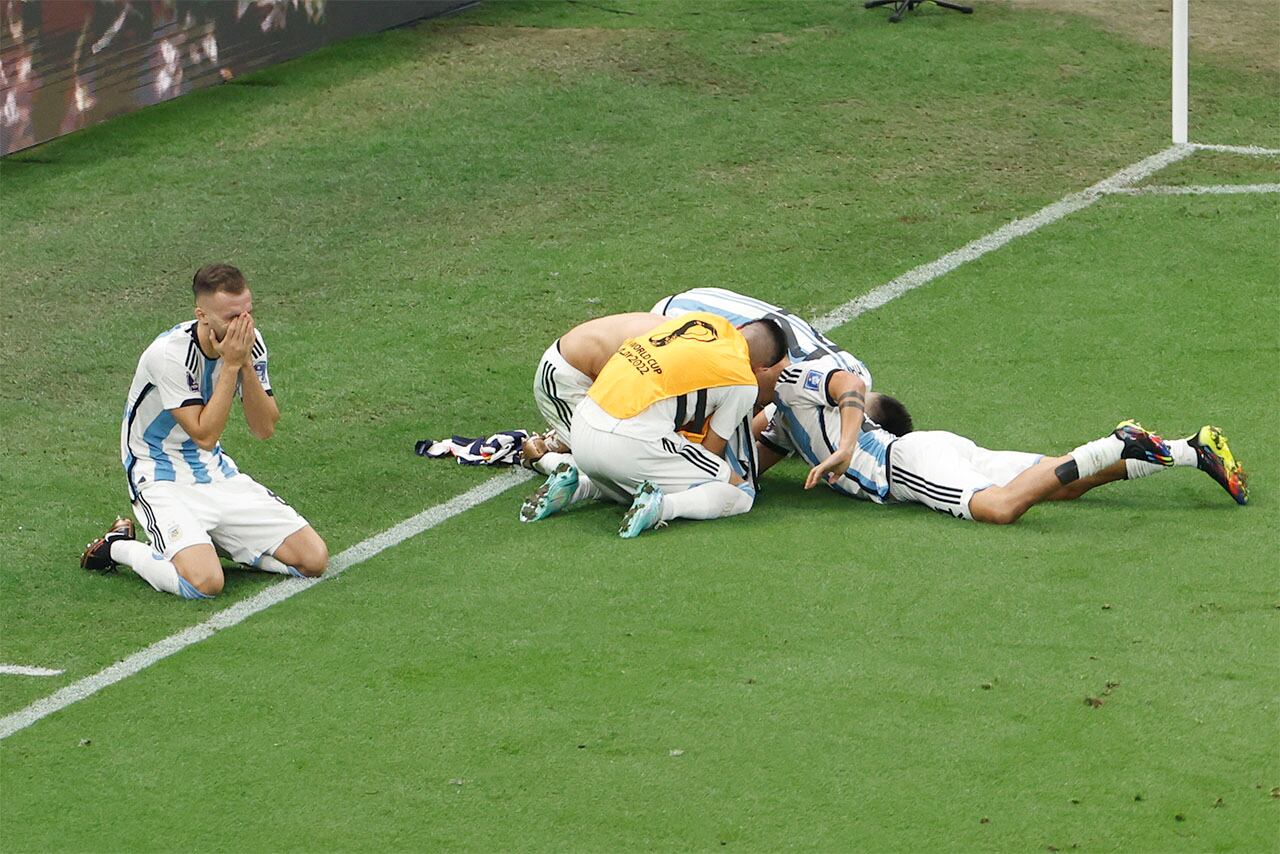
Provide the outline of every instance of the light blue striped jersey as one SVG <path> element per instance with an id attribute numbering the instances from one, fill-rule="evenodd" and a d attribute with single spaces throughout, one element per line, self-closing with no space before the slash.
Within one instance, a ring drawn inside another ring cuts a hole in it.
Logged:
<path id="1" fill-rule="evenodd" d="M 208 359 L 198 345 L 195 320 L 190 320 L 168 330 L 155 339 L 142 354 L 125 404 L 121 428 L 121 455 L 131 500 L 149 483 L 159 481 L 183 483 L 207 483 L 229 479 L 239 473 L 234 461 L 222 451 L 220 443 L 210 451 L 202 450 L 177 422 L 171 411 L 189 405 L 207 403 L 222 369 L 221 359 Z M 251 356 L 254 369 L 268 394 L 271 390 L 267 369 L 268 353 L 261 335 L 255 331 L 256 338 Z"/>
<path id="2" fill-rule="evenodd" d="M 835 357 L 827 357 L 793 364 L 782 372 L 776 389 L 774 414 L 760 441 L 766 446 L 782 454 L 797 453 L 812 467 L 828 457 L 838 446 L 841 430 L 841 414 L 828 395 L 828 381 L 832 373 L 845 369 Z M 849 495 L 883 503 L 890 500 L 887 467 L 887 448 L 897 437 L 866 418 L 848 469 L 832 488 Z"/>
<path id="3" fill-rule="evenodd" d="M 840 348 L 803 319 L 778 306 L 722 288 L 705 287 L 692 289 L 660 300 L 652 309 L 653 313 L 674 317 L 693 311 L 706 311 L 725 318 L 737 327 L 754 320 L 771 319 L 780 325 L 787 339 L 789 357 L 793 363 L 827 356 L 833 356 L 844 370 L 856 373 L 864 380 L 869 392 L 872 387 L 872 376 L 863 362 Z"/>

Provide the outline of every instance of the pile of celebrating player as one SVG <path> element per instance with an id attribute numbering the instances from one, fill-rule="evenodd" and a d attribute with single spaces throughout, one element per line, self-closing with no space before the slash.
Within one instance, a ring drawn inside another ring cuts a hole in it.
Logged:
<path id="1" fill-rule="evenodd" d="M 798 454 L 810 467 L 805 488 L 823 483 L 844 494 L 876 503 L 915 502 L 960 518 L 1000 524 L 1012 523 L 1041 501 L 1073 499 L 1102 484 L 1141 477 L 1179 466 L 1197 467 L 1212 477 L 1242 506 L 1248 500 L 1245 473 L 1232 454 L 1220 428 L 1206 425 L 1187 439 L 1164 440 L 1132 420 L 1062 456 L 984 449 L 965 437 L 945 431 L 915 431 L 908 411 L 897 399 L 871 391 L 872 377 L 864 364 L 796 316 L 768 303 L 719 288 L 699 288 L 658 301 L 649 314 L 622 314 L 588 321 L 567 333 L 546 350 L 536 372 L 533 395 L 550 431 L 526 442 L 524 461 L 549 477 L 520 508 L 522 521 L 539 521 L 585 499 L 604 499 L 628 506 L 619 533 L 626 539 L 676 519 L 710 519 L 746 513 L 753 506 L 761 474 L 787 455 Z"/>
<path id="2" fill-rule="evenodd" d="M 871 390 L 872 377 L 864 364 L 789 311 L 719 288 L 699 288 L 661 300 L 651 311 L 602 317 L 577 326 L 548 347 L 536 371 L 533 394 L 550 430 L 524 442 L 523 461 L 548 477 L 519 510 L 522 522 L 540 521 L 584 500 L 600 499 L 626 506 L 619 534 L 627 539 L 676 519 L 712 519 L 746 513 L 753 507 L 761 474 L 785 456 L 796 453 L 810 465 L 805 488 L 821 484 L 872 503 L 913 502 L 966 519 L 1010 524 L 1040 501 L 1075 498 L 1101 484 L 1146 476 L 1176 466 L 1198 467 L 1243 505 L 1247 500 L 1246 477 L 1219 428 L 1206 425 L 1189 438 L 1166 441 L 1130 421 L 1062 456 L 988 450 L 953 432 L 915 430 L 902 402 Z M 126 403 L 121 429 L 121 457 L 134 514 L 147 532 L 149 546 L 136 540 L 134 521 L 121 518 L 84 550 L 80 565 L 96 572 L 127 565 L 156 589 L 191 599 L 208 598 L 222 591 L 222 557 L 262 570 L 301 577 L 322 575 L 329 559 L 326 544 L 299 513 L 236 467 L 219 442 L 237 397 L 252 435 L 266 440 L 280 418 L 268 373 L 268 351 L 252 315 L 252 295 L 241 271 L 224 263 L 203 266 L 194 276 L 195 317 L 163 333 L 143 352 Z"/>

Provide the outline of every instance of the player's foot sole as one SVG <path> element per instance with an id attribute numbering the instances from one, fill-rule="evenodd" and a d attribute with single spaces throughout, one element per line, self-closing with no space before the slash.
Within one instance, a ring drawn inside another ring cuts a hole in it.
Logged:
<path id="1" fill-rule="evenodd" d="M 570 504 L 577 488 L 579 475 L 577 468 L 568 463 L 560 463 L 546 481 L 524 500 L 520 512 L 519 517 L 522 522 L 538 521 L 562 510 Z"/>
<path id="2" fill-rule="evenodd" d="M 623 538 L 634 538 L 644 531 L 666 525 L 661 520 L 661 514 L 663 491 L 653 483 L 647 481 L 642 484 L 637 492 L 632 505 L 624 515 L 619 531 L 619 536 Z"/>
<path id="3" fill-rule="evenodd" d="M 1248 497 L 1247 475 L 1243 467 L 1234 456 L 1221 429 L 1211 425 L 1206 425 L 1199 430 L 1197 434 L 1189 438 L 1188 442 L 1195 450 L 1197 457 L 1197 467 L 1217 481 L 1239 505 L 1247 505 Z"/>
<path id="4" fill-rule="evenodd" d="M 119 540 L 136 540 L 136 530 L 133 520 L 122 517 L 118 517 L 105 534 L 87 545 L 81 556 L 80 564 L 82 568 L 93 571 L 108 572 L 115 570 L 118 564 L 110 557 L 111 544 Z"/>
<path id="5" fill-rule="evenodd" d="M 1113 435 L 1122 441 L 1124 446 L 1121 453 L 1121 459 L 1133 459 L 1164 466 L 1171 466 L 1174 461 L 1171 449 L 1162 438 L 1146 430 L 1137 421 L 1127 420 L 1115 427 Z"/>

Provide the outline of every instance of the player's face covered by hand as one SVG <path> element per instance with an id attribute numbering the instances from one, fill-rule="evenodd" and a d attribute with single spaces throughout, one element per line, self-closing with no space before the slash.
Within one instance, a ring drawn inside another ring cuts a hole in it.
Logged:
<path id="1" fill-rule="evenodd" d="M 208 326 L 215 342 L 221 342 L 226 335 L 230 323 L 243 314 L 251 314 L 253 307 L 251 292 L 247 289 L 240 294 L 232 294 L 222 291 L 202 296 L 196 303 L 197 319 Z"/>

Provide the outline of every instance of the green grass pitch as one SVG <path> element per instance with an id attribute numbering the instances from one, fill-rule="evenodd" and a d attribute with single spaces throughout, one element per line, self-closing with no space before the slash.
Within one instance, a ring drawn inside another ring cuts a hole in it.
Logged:
<path id="1" fill-rule="evenodd" d="M 619 508 L 591 506 L 530 527 L 515 521 L 522 490 L 512 490 L 0 742 L 0 846 L 7 850 L 684 849 L 1274 851 L 1280 834 L 1280 515 L 1274 495 L 1280 358 L 1280 195 L 1107 197 L 832 332 L 913 409 L 918 426 L 957 430 L 988 446 L 1062 452 L 1131 416 L 1172 436 L 1219 422 L 1252 475 L 1253 500 L 1242 510 L 1203 474 L 1181 470 L 1095 492 L 1076 504 L 1038 507 L 1010 529 L 971 525 L 914 507 L 880 508 L 801 488 L 802 466 L 779 465 L 750 515 L 618 540 Z M 0 662 L 64 668 L 60 678 L 0 676 L 0 714 L 8 714 L 278 581 L 234 570 L 219 600 L 193 604 L 155 593 L 132 574 L 93 576 L 77 568 L 78 549 L 128 504 L 118 461 L 119 412 L 139 353 L 157 333 L 190 314 L 190 273 L 202 262 L 227 259 L 249 274 L 283 415 L 276 438 L 258 444 L 235 422 L 223 442 L 240 466 L 299 507 L 338 552 L 493 475 L 411 455 L 416 438 L 535 425 L 531 372 L 546 343 L 575 323 L 697 285 L 730 286 L 813 317 L 1168 146 L 1168 57 L 1084 17 L 987 2 L 970 18 L 926 9 L 897 27 L 849 2 L 724 3 L 505 3 L 348 43 L 0 161 Z M 1280 147 L 1276 71 L 1206 55 L 1193 64 L 1193 136 L 1207 142 Z M 1275 183 L 1276 160 L 1198 152 L 1148 184 Z"/>

